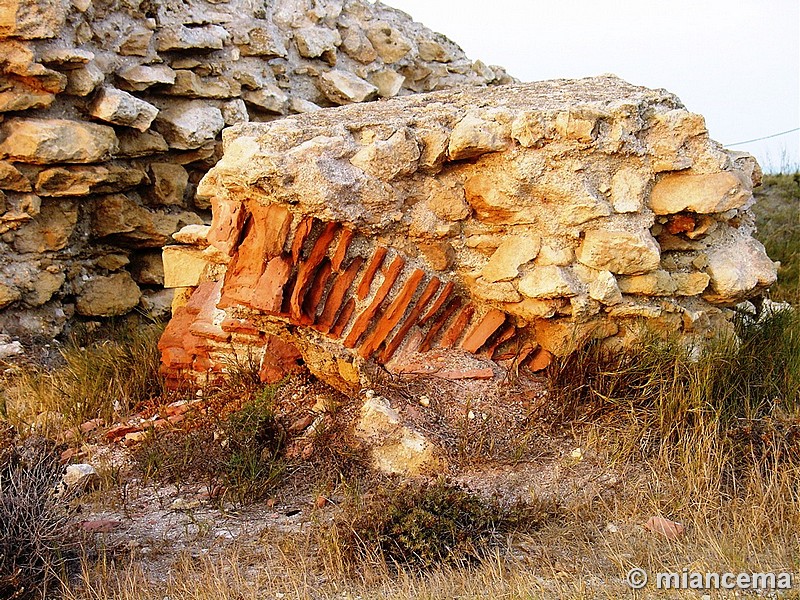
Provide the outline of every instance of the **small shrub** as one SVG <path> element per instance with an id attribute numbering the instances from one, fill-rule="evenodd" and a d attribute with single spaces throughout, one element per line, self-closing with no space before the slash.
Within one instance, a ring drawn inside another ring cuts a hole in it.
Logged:
<path id="1" fill-rule="evenodd" d="M 445 565 L 462 565 L 480 560 L 487 550 L 498 545 L 505 534 L 520 530 L 530 530 L 539 526 L 555 515 L 553 508 L 538 504 L 516 504 L 506 508 L 496 500 L 483 499 L 443 480 L 432 483 L 421 484 L 408 484 L 389 490 L 384 489 L 351 512 L 355 516 L 350 520 L 341 516 L 337 524 L 337 531 L 341 531 L 339 543 L 345 564 L 360 565 L 365 559 L 378 557 L 395 567 L 403 566 L 422 569 Z"/>
<path id="2" fill-rule="evenodd" d="M 286 435 L 275 414 L 274 396 L 279 386 L 261 386 L 241 408 L 220 419 L 213 415 L 209 418 L 198 418 L 184 430 L 152 432 L 134 452 L 134 457 L 143 475 L 179 485 L 184 482 L 199 481 L 205 483 L 210 491 L 220 486 L 226 491 L 226 497 L 243 504 L 260 500 L 270 494 L 285 471 L 284 450 Z"/>
<path id="3" fill-rule="evenodd" d="M 57 588 L 54 584 L 68 569 L 77 564 L 79 546 L 71 522 L 74 512 L 67 497 L 55 494 L 63 472 L 55 446 L 42 438 L 32 437 L 21 443 L 13 442 L 0 451 L 0 574 L 0 597 L 26 599 L 50 597 Z"/>

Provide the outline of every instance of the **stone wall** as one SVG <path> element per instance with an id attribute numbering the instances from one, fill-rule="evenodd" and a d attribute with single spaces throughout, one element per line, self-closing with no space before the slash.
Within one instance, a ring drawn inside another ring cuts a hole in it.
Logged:
<path id="1" fill-rule="evenodd" d="M 288 117 L 270 124 L 240 124 L 224 131 L 224 156 L 199 184 L 197 196 L 213 206 L 213 226 L 187 229 L 178 237 L 187 244 L 164 249 L 169 286 L 179 287 L 188 304 L 178 309 L 162 341 L 164 370 L 174 384 L 218 378 L 235 361 L 258 359 L 264 380 L 276 380 L 301 362 L 341 390 L 352 391 L 362 384 L 367 365 L 379 363 L 392 372 L 449 378 L 502 378 L 523 366 L 538 369 L 590 339 L 600 339 L 610 348 L 622 347 L 648 331 L 680 336 L 690 344 L 730 331 L 731 307 L 775 282 L 775 266 L 753 236 L 752 187 L 760 181 L 759 167 L 749 155 L 728 152 L 708 137 L 703 118 L 686 110 L 675 96 L 663 90 L 648 90 L 608 76 L 576 81 L 555 81 L 427 94 Z"/>
<path id="2" fill-rule="evenodd" d="M 501 69 L 469 61 L 455 44 L 389 7 L 360 0 L 183 1 L 153 0 L 9 0 L 0 6 L 0 332 L 26 336 L 54 337 L 74 314 L 90 318 L 120 315 L 136 308 L 155 313 L 169 308 L 171 292 L 164 292 L 161 249 L 181 227 L 210 220 L 208 199 L 195 193 L 198 182 L 220 156 L 220 133 L 223 127 L 249 121 L 268 121 L 325 107 L 465 85 L 483 85 L 511 81 Z"/>

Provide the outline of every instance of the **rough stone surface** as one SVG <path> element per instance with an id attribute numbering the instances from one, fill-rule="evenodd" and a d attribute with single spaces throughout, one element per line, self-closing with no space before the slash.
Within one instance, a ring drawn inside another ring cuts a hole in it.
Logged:
<path id="1" fill-rule="evenodd" d="M 214 219 L 205 240 L 225 258 L 216 262 L 219 299 L 212 312 L 183 317 L 212 338 L 208 323 L 245 322 L 254 331 L 294 344 L 310 370 L 343 391 L 354 392 L 358 380 L 368 380 L 368 364 L 377 362 L 392 373 L 430 377 L 503 379 L 511 369 L 539 369 L 594 338 L 615 349 L 630 343 L 645 330 L 681 335 L 691 345 L 730 331 L 731 306 L 760 292 L 775 279 L 775 267 L 753 237 L 749 179 L 756 169 L 742 170 L 746 162 L 728 155 L 699 128 L 701 123 L 669 93 L 632 86 L 612 76 L 402 97 L 291 116 L 274 123 L 241 123 L 223 132 L 224 156 L 198 185 L 198 195 L 211 200 Z M 174 382 L 199 375 L 194 364 L 206 365 L 205 357 L 184 339 L 170 346 L 168 335 L 163 344 L 164 372 Z M 211 260 L 199 246 L 165 251 L 165 271 L 170 272 L 170 254 L 192 256 L 194 268 L 176 266 L 176 288 L 199 285 L 189 304 L 204 287 Z M 696 198 L 715 198 L 711 203 L 692 201 L 662 215 L 650 207 L 662 205 L 658 185 L 687 189 Z M 408 55 L 416 51 L 384 31 L 370 43 L 395 39 Z M 690 134 L 692 142 L 677 149 L 671 138 Z M 458 368 L 436 366 L 448 361 L 462 361 Z"/>
<path id="2" fill-rule="evenodd" d="M 139 288 L 127 272 L 105 276 L 96 276 L 84 283 L 76 302 L 76 309 L 79 314 L 86 316 L 110 317 L 125 314 L 139 304 L 141 293 Z"/>
<path id="3" fill-rule="evenodd" d="M 254 3 L 248 0 L 172 2 L 157 0 L 143 4 L 105 0 L 9 0 L 0 4 L 0 115 L 0 239 L 0 272 L 36 273 L 43 255 L 65 279 L 46 304 L 36 306 L 45 295 L 26 289 L 0 308 L 0 326 L 37 334 L 58 330 L 72 314 L 72 300 L 88 279 L 133 269 L 136 261 L 123 265 L 114 257 L 164 245 L 185 224 L 207 222 L 212 199 L 196 196 L 198 181 L 221 157 L 221 129 L 226 126 L 316 111 L 340 104 L 456 87 L 493 85 L 512 81 L 502 69 L 471 62 L 455 44 L 386 5 L 360 0 L 328 1 L 311 8 L 306 0 Z M 403 151 L 402 160 L 387 161 L 384 170 L 403 178 L 417 159 L 436 162 L 434 146 L 419 147 L 400 136 L 387 145 L 378 138 L 370 156 L 391 158 L 393 150 Z M 432 262 L 443 264 L 453 256 L 445 245 L 429 245 L 426 250 Z M 379 170 L 370 158 L 368 168 Z"/>

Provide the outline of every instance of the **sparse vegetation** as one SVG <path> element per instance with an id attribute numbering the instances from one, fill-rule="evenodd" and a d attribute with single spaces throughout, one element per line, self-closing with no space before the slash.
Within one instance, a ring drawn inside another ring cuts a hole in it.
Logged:
<path id="1" fill-rule="evenodd" d="M 468 566 L 486 556 L 488 550 L 502 544 L 505 540 L 504 536 L 513 532 L 533 530 L 556 514 L 555 508 L 538 502 L 518 503 L 504 507 L 498 498 L 486 499 L 440 479 L 431 483 L 411 483 L 382 489 L 359 502 L 353 501 L 341 512 L 337 527 L 338 550 L 350 569 L 361 569 L 366 561 L 384 562 L 396 568 L 408 567 L 420 569 L 428 569 L 445 565 Z"/>
<path id="2" fill-rule="evenodd" d="M 13 437 L 10 429 L 0 422 L 0 466 L 0 597 L 6 599 L 33 599 L 55 593 L 60 587 L 57 583 L 69 569 L 77 565 L 79 547 L 72 521 L 75 511 L 65 494 L 57 494 L 63 470 L 55 444 L 35 435 L 21 442 Z"/>
<path id="3" fill-rule="evenodd" d="M 457 481 L 399 482 L 365 477 L 358 446 L 348 445 L 346 420 L 320 420 L 315 449 L 303 459 L 290 425 L 299 418 L 280 402 L 287 387 L 261 385 L 252 359 L 231 366 L 232 377 L 225 388 L 203 390 L 207 408 L 175 427 L 152 432 L 133 452 L 146 481 L 174 485 L 178 494 L 204 484 L 219 515 L 261 509 L 258 531 L 226 546 L 202 543 L 207 552 L 177 552 L 160 558 L 170 569 L 154 576 L 144 554 L 113 547 L 84 563 L 78 578 L 61 577 L 74 557 L 69 506 L 48 500 L 61 471 L 52 444 L 33 463 L 17 444 L 0 457 L 0 598 L 14 597 L 22 582 L 33 595 L 60 577 L 67 600 L 234 600 L 270 597 L 325 598 L 620 598 L 631 592 L 622 579 L 628 568 L 677 571 L 689 566 L 707 570 L 800 571 L 800 346 L 800 315 L 794 310 L 774 310 L 767 305 L 758 319 L 743 314 L 737 324 L 737 339 L 724 340 L 700 353 L 674 342 L 655 339 L 624 355 L 610 356 L 594 345 L 551 367 L 548 401 L 526 419 L 529 429 L 514 460 L 535 464 L 538 473 L 551 473 L 557 485 L 551 497 L 528 495 L 522 502 L 470 491 Z M 26 432 L 58 433 L 91 417 L 109 418 L 142 402 L 156 408 L 166 402 L 158 383 L 157 329 L 119 328 L 113 341 L 77 337 L 63 349 L 63 361 L 54 367 L 25 369 L 9 374 L 0 393 L 8 418 Z M 800 303 L 800 231 L 797 175 L 767 176 L 768 187 L 757 206 L 760 236 L 771 256 L 782 263 L 772 300 Z M 641 527 L 652 514 L 676 520 L 686 525 L 686 535 L 676 540 L 663 539 Z M 36 528 L 24 528 L 33 509 L 45 511 Z M 285 517 L 279 526 L 267 523 L 266 513 Z M 43 427 L 42 413 L 50 413 L 56 425 Z M 301 509 L 271 509 L 276 500 Z M 37 536 L 52 536 L 35 546 L 24 545 Z M 673 597 L 697 598 L 697 592 L 677 593 Z M 303 515 L 302 522 L 286 521 L 295 512 Z"/>

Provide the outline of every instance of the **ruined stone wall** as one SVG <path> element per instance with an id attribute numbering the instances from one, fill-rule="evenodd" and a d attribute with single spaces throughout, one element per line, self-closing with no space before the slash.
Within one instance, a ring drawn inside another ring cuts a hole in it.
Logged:
<path id="1" fill-rule="evenodd" d="M 223 127 L 249 121 L 264 121 L 332 106 L 465 85 L 482 85 L 510 81 L 502 70 L 469 61 L 455 44 L 389 7 L 360 0 L 174 1 L 166 0 L 8 0 L 0 8 L 0 332 L 50 337 L 58 333 L 73 313 L 91 318 L 119 315 L 136 308 L 155 312 L 168 308 L 172 292 L 164 292 L 161 248 L 181 226 L 210 220 L 208 199 L 196 195 L 197 182 L 220 157 L 220 133 Z"/>
<path id="2" fill-rule="evenodd" d="M 618 349 L 650 330 L 696 343 L 729 331 L 731 307 L 775 282 L 775 267 L 753 234 L 752 187 L 760 182 L 759 168 L 750 155 L 728 152 L 709 138 L 702 117 L 687 111 L 672 93 L 633 86 L 611 76 L 574 81 L 555 81 L 427 94 L 300 115 L 269 124 L 241 124 L 224 131 L 225 155 L 200 183 L 198 195 L 213 204 L 212 228 L 189 228 L 181 238 L 186 244 L 164 250 L 170 286 L 180 287 L 189 304 L 178 310 L 162 341 L 164 369 L 173 382 L 214 379 L 249 350 L 261 362 L 262 378 L 274 381 L 300 361 L 341 390 L 358 388 L 369 364 L 379 363 L 394 373 L 415 373 L 448 378 L 503 378 L 511 369 L 541 368 L 589 339 L 601 339 L 607 347 Z"/>

